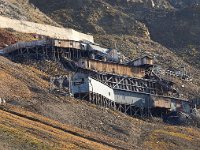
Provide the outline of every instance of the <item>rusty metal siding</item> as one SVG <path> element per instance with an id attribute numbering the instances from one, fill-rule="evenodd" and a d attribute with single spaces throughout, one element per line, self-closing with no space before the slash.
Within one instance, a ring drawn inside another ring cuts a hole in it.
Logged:
<path id="1" fill-rule="evenodd" d="M 134 61 L 134 66 L 138 66 L 147 65 L 153 65 L 153 59 L 152 59 L 148 57 L 145 57 L 138 59 Z"/>
<path id="2" fill-rule="evenodd" d="M 76 41 L 66 40 L 61 40 L 55 39 L 53 43 L 54 45 L 53 46 L 65 48 L 66 48 L 81 49 L 81 45 L 80 42 Z"/>
<path id="3" fill-rule="evenodd" d="M 152 99 L 154 103 L 154 105 L 152 106 L 160 108 L 164 108 L 168 109 L 172 111 L 176 111 L 189 112 L 190 110 L 190 102 L 180 99 L 171 98 L 169 97 L 155 96 L 151 96 Z"/>
<path id="4" fill-rule="evenodd" d="M 171 99 L 167 98 L 159 97 L 153 97 L 152 95 L 152 98 L 154 102 L 154 107 L 163 108 L 170 109 L 171 107 Z"/>
<path id="5" fill-rule="evenodd" d="M 132 67 L 132 75 L 133 73 L 132 77 L 139 77 L 140 78 L 145 76 L 145 69 L 144 68 L 136 67 Z"/>
<path id="6" fill-rule="evenodd" d="M 108 63 L 106 63 L 98 61 L 94 61 L 88 60 L 89 66 L 89 68 L 93 70 L 97 70 L 103 72 L 107 72 L 115 74 L 125 75 L 132 76 L 132 72 L 130 67 L 125 66 L 116 64 Z"/>
<path id="7" fill-rule="evenodd" d="M 146 65 L 144 64 L 153 65 L 153 59 L 146 57 L 145 56 L 142 60 L 142 64 L 143 64 Z"/>
<path id="8" fill-rule="evenodd" d="M 132 77 L 136 77 L 140 78 L 145 76 L 145 72 L 144 68 L 134 67 L 130 67 L 125 65 L 108 62 L 105 62 L 97 60 L 87 60 L 83 59 L 79 61 L 78 65 L 83 68 L 86 69 L 95 70 L 101 72 L 111 73 L 120 75 Z"/>

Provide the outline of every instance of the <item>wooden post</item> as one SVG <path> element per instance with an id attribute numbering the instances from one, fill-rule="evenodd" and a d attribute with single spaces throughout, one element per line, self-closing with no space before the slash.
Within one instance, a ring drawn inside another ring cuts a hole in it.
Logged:
<path id="1" fill-rule="evenodd" d="M 36 47 L 36 54 L 38 60 L 38 47 Z"/>

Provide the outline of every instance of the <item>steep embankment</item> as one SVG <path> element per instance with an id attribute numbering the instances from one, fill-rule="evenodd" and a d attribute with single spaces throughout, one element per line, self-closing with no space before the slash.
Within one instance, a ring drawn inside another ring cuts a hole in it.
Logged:
<path id="1" fill-rule="evenodd" d="M 121 34 L 119 35 L 127 34 L 131 35 L 144 36 L 148 37 L 148 30 L 145 26 L 145 25 L 138 21 L 133 17 L 131 17 L 119 10 L 112 6 L 112 4 L 105 2 L 107 1 L 89 0 L 79 0 L 71 1 L 67 0 L 67 1 L 56 0 L 56 1 L 52 0 L 48 0 L 36 1 L 32 0 L 29 2 L 31 2 L 40 9 L 51 17 L 55 19 L 55 21 L 61 24 L 66 27 L 70 27 L 75 29 L 80 30 L 83 32 L 87 32 L 95 34 Z M 48 2 L 48 5 L 44 5 L 44 4 Z"/>
<path id="2" fill-rule="evenodd" d="M 158 121 L 152 122 L 146 122 L 135 118 L 129 117 L 123 114 L 106 109 L 100 108 L 94 105 L 68 97 L 64 97 L 60 95 L 49 93 L 49 78 L 54 73 L 58 73 L 62 67 L 55 67 L 54 63 L 47 61 L 39 63 L 38 68 L 46 67 L 46 72 L 42 72 L 34 67 L 14 63 L 4 57 L 0 57 L 0 97 L 6 99 L 8 105 L 1 107 L 0 114 L 0 149 L 90 149 L 153 149 L 157 150 L 178 149 L 194 149 L 198 150 L 200 146 L 200 131 L 196 128 L 171 126 L 163 124 Z M 158 63 L 167 67 L 171 65 L 178 66 L 185 63 L 166 48 L 159 44 L 148 39 L 149 37 L 147 27 L 142 23 L 126 14 L 124 9 L 118 4 L 113 7 L 114 1 L 90 1 L 89 5 L 80 6 L 76 1 L 62 1 L 62 3 L 57 3 L 54 1 L 41 1 L 36 2 L 46 5 L 40 5 L 51 15 L 68 27 L 73 27 L 82 31 L 95 33 L 98 42 L 105 46 L 114 47 L 116 46 L 123 50 L 126 55 L 134 57 L 147 53 L 153 53 L 159 61 Z M 31 35 L 26 35 L 9 30 L 1 30 L 2 47 L 15 41 L 32 39 Z M 197 79 L 190 83 L 176 81 L 181 85 L 186 84 L 185 88 L 181 88 L 180 90 L 193 96 L 199 94 L 195 85 L 199 83 L 198 71 L 192 67 L 188 66 Z M 24 4 L 19 1 L 13 0 L 14 4 Z M 96 6 L 100 6 L 96 13 Z M 23 7 L 27 4 L 25 4 L 18 7 Z M 108 24 L 113 27 L 108 28 Z M 7 3 L 12 1 L 3 1 Z M 63 7 L 62 11 L 58 10 Z M 81 14 L 76 10 L 80 10 Z"/>
<path id="3" fill-rule="evenodd" d="M 37 90 L 37 88 L 41 90 L 47 90 L 48 86 L 49 88 L 49 84 L 47 81 L 43 80 L 48 77 L 45 73 L 41 72 L 36 69 L 32 67 L 27 66 L 23 66 L 12 62 L 7 59 L 0 56 L 0 69 L 1 67 L 0 74 L 1 78 L 0 79 L 0 86 L 1 90 L 0 97 L 2 98 L 9 99 L 13 99 L 17 98 L 22 99 L 22 98 L 27 99 L 31 99 L 34 95 L 31 91 Z"/>
<path id="4" fill-rule="evenodd" d="M 22 33 L 13 31 L 14 30 L 4 29 L 0 29 L 0 49 L 6 47 L 8 45 L 10 45 L 20 41 L 27 41 L 36 40 L 36 39 L 33 35 L 29 34 Z"/>
<path id="5" fill-rule="evenodd" d="M 200 27 L 200 8 L 198 4 L 197 6 L 187 7 L 186 8 L 175 11 L 167 12 L 162 11 L 158 13 L 153 12 L 149 12 L 150 15 L 147 15 L 144 20 L 149 28 L 151 34 L 151 38 L 155 41 L 156 41 L 167 47 L 181 57 L 187 62 L 191 64 L 197 68 L 200 68 L 200 64 L 199 60 L 200 56 L 199 46 L 200 44 L 199 40 L 200 36 L 199 37 L 200 30 L 199 25 Z"/>
<path id="6" fill-rule="evenodd" d="M 121 10 L 128 15 L 135 18 L 141 22 L 143 22 L 149 30 L 151 39 L 161 44 L 166 47 L 170 50 L 175 53 L 181 58 L 188 63 L 199 69 L 200 64 L 199 59 L 199 44 L 200 46 L 199 39 L 199 24 L 200 26 L 199 17 L 200 16 L 199 9 L 199 1 L 187 0 L 170 0 L 171 8 L 163 3 L 161 5 L 166 7 L 157 7 L 151 8 L 143 6 L 139 6 L 134 3 L 130 3 L 127 5 L 121 5 L 115 6 Z"/>
<path id="7" fill-rule="evenodd" d="M 7 59 L 0 57 L 1 79 L 0 77 L 1 88 L 1 97 L 7 100 L 7 106 L 1 107 L 0 127 L 1 137 L 0 135 L 3 149 L 46 149 L 57 149 L 61 148 L 65 149 L 69 148 L 80 149 L 105 149 L 109 148 L 120 149 L 142 149 L 146 148 L 167 149 L 172 147 L 177 149 L 188 148 L 198 149 L 199 145 L 199 141 L 198 137 L 200 133 L 199 129 L 167 126 L 161 123 L 150 123 L 142 121 L 138 119 L 132 118 L 121 113 L 112 111 L 108 109 L 98 107 L 83 101 L 73 99 L 69 97 L 64 97 L 60 95 L 49 93 L 49 78 L 51 74 L 44 73 L 32 67 L 14 63 Z M 77 129 L 81 128 L 86 130 Z M 46 116 L 47 118 L 41 117 Z"/>
<path id="8" fill-rule="evenodd" d="M 96 131 L 91 132 L 58 122 L 34 113 L 10 106 L 0 107 L 1 118 L 0 119 L 0 131 L 1 135 L 0 148 L 5 149 L 60 149 L 138 149 L 153 149 L 157 150 L 178 149 L 198 149 L 199 145 L 199 137 L 200 133 L 199 129 L 195 129 L 183 127 L 178 127 L 166 126 L 159 123 L 157 125 L 138 120 L 123 116 L 120 114 L 118 114 L 118 119 L 127 119 L 130 123 L 135 125 L 135 129 L 139 134 L 141 136 L 135 136 L 132 140 L 135 146 L 129 146 L 129 142 L 121 140 L 114 139 L 101 134 L 94 132 Z M 123 130 L 121 129 L 116 129 L 117 130 Z"/>
<path id="9" fill-rule="evenodd" d="M 81 137 L 92 141 L 93 138 L 98 136 L 94 133 L 99 133 L 109 136 L 100 139 L 98 143 L 107 143 L 108 147 L 115 148 L 116 146 L 127 149 L 131 149 L 136 146 L 132 139 L 136 139 L 138 135 L 133 132 L 135 130 L 133 125 L 129 124 L 130 128 L 132 125 L 132 130 L 129 131 L 125 122 L 126 118 L 119 120 L 114 120 L 119 117 L 117 114 L 109 112 L 105 112 L 101 109 L 97 109 L 97 108 L 93 106 L 83 102 L 78 102 L 74 100 L 69 97 L 65 97 L 54 94 L 49 94 L 49 76 L 46 74 L 36 69 L 27 66 L 14 63 L 0 56 L 0 69 L 1 67 L 0 76 L 1 74 L 0 83 L 0 97 L 6 100 L 7 103 L 13 105 L 14 108 L 19 106 L 18 112 L 20 113 L 25 109 L 29 111 L 43 115 L 56 120 L 63 123 L 72 125 L 95 132 L 87 136 L 88 138 L 84 137 L 86 136 Z M 16 142 L 18 137 L 22 135 L 21 139 L 22 139 L 21 143 L 19 144 L 17 148 L 23 147 L 26 137 L 28 136 L 27 148 L 30 148 L 35 145 L 37 148 L 37 143 L 41 146 L 48 146 L 49 139 L 53 145 L 53 142 L 58 143 L 65 141 L 69 144 L 71 140 L 78 141 L 70 137 L 69 137 L 63 133 L 63 136 L 60 141 L 56 139 L 58 135 L 50 135 L 57 131 L 57 129 L 51 128 L 51 134 L 48 130 L 44 130 L 50 125 L 42 122 L 42 128 L 38 123 L 37 118 L 35 121 L 36 114 L 30 121 L 30 115 L 27 119 L 25 116 L 11 115 L 11 117 L 7 117 L 11 114 L 1 112 L 1 121 L 2 131 L 1 138 L 11 143 L 15 141 Z M 110 139 L 107 137 L 113 138 L 111 146 L 106 142 Z M 124 138 L 129 140 L 129 143 L 123 146 Z M 79 135 L 81 131 L 76 130 L 72 133 Z M 44 132 L 45 136 L 41 139 L 40 135 Z M 77 143 L 77 145 L 82 148 L 81 143 Z M 107 120 L 106 121 L 104 126 L 103 120 Z M 12 148 L 14 149 L 15 145 L 10 144 L 13 146 Z M 56 124 L 51 122 L 52 126 Z M 25 128 L 28 134 L 24 132 Z M 24 115 L 28 115 L 27 111 Z M 113 122 L 109 122 L 110 118 Z M 122 131 L 126 133 L 119 133 Z M 130 133 L 131 135 L 127 134 L 126 132 Z M 6 137 L 10 135 L 11 133 L 11 137 Z M 129 138 L 130 135 L 133 138 Z M 52 146 L 57 149 L 56 146 Z M 117 139 L 119 140 L 116 144 Z M 47 139 L 44 140 L 46 136 Z M 97 146 L 94 146 L 92 149 Z M 26 118 L 24 121 L 24 117 Z"/>
<path id="10" fill-rule="evenodd" d="M 34 5 L 30 4 L 28 0 L 0 0 L 0 15 L 16 19 L 31 21 L 39 23 L 49 24 L 59 26 L 56 22 L 53 21 L 48 17 L 40 11 Z"/>
<path id="11" fill-rule="evenodd" d="M 76 128 L 72 126 L 66 125 L 60 123 L 33 113 L 27 111 L 23 111 L 23 109 L 19 109 L 11 107 L 3 108 L 1 107 L 0 111 L 1 115 L 0 122 L 0 131 L 1 135 L 0 137 L 1 141 L 0 141 L 2 149 L 111 149 L 115 148 L 122 149 L 127 149 L 127 146 L 123 147 L 117 146 L 120 144 L 126 144 L 124 143 L 102 135 L 90 132 Z M 118 144 L 115 143 L 118 142 Z"/>

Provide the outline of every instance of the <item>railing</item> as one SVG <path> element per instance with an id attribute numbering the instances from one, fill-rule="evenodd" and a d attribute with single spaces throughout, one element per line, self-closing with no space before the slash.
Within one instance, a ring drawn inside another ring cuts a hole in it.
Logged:
<path id="1" fill-rule="evenodd" d="M 178 79 L 182 80 L 191 81 L 192 79 L 192 77 L 188 74 L 181 71 L 176 72 L 174 71 L 162 69 L 155 69 L 157 70 L 153 70 L 153 71 L 158 77 L 169 80 L 174 79 Z"/>

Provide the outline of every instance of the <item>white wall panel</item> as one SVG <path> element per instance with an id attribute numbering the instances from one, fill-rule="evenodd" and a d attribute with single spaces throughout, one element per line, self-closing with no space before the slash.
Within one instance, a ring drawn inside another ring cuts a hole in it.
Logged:
<path id="1" fill-rule="evenodd" d="M 114 93 L 113 89 L 109 87 L 104 84 L 102 84 L 102 83 L 95 80 L 89 77 L 89 90 L 92 92 L 100 94 L 104 96 L 109 99 L 114 101 Z"/>

